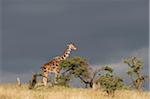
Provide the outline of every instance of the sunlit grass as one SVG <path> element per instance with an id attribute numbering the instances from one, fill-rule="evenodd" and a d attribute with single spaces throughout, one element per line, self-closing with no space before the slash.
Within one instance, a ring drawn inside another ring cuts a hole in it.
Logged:
<path id="1" fill-rule="evenodd" d="M 98 90 L 89 89 L 77 88 L 68 88 L 59 86 L 49 87 L 39 87 L 35 88 L 37 89 L 29 90 L 27 85 L 25 84 L 20 87 L 14 84 L 0 84 L 0 99 L 149 99 L 150 95 L 150 92 L 141 92 L 125 90 L 116 91 L 115 96 L 116 97 L 110 97 L 106 96 L 105 92 Z"/>

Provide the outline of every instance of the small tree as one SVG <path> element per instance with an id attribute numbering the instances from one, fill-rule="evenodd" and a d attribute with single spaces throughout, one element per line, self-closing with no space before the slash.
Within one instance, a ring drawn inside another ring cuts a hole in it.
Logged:
<path id="1" fill-rule="evenodd" d="M 41 77 L 39 76 L 44 77 L 41 73 L 33 73 L 32 76 L 32 80 L 29 81 L 29 86 L 28 87 L 29 89 L 33 89 L 37 83 L 37 77 Z"/>
<path id="2" fill-rule="evenodd" d="M 29 89 L 33 89 L 35 86 L 37 82 L 37 74 L 36 73 L 32 75 L 32 80 L 29 81 Z"/>
<path id="3" fill-rule="evenodd" d="M 128 71 L 127 72 L 128 76 L 131 78 L 133 85 L 133 87 L 137 89 L 137 90 L 141 90 L 141 88 L 145 80 L 146 76 L 142 75 L 141 71 L 143 68 L 143 62 L 139 59 L 136 57 L 130 57 L 125 59 L 124 58 L 124 63 L 128 65 L 129 67 Z"/>
<path id="4" fill-rule="evenodd" d="M 108 92 L 106 93 L 110 96 L 114 96 L 114 94 L 117 89 L 121 89 L 122 88 L 124 84 L 123 85 L 123 80 L 119 77 L 114 75 L 113 73 L 113 69 L 107 66 L 106 66 L 104 70 L 105 72 L 106 73 L 99 77 L 99 79 L 97 81 L 98 83 L 99 81 L 102 88 L 103 88 L 105 92 Z"/>

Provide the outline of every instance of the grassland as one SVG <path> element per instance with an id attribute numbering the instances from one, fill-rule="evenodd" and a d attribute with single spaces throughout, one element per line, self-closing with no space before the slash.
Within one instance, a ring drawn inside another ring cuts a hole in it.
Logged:
<path id="1" fill-rule="evenodd" d="M 106 96 L 105 92 L 98 90 L 89 89 L 77 88 L 69 88 L 57 86 L 53 87 L 39 87 L 35 89 L 31 90 L 29 90 L 27 85 L 25 84 L 20 87 L 14 84 L 0 84 L 0 99 L 149 99 L 150 97 L 150 92 L 141 92 L 126 90 L 121 90 L 116 92 L 115 97 L 110 97 Z"/>

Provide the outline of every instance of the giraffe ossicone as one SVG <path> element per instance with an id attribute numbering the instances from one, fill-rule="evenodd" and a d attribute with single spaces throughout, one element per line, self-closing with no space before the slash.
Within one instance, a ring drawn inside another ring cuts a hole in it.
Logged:
<path id="1" fill-rule="evenodd" d="M 44 64 L 43 64 L 41 68 L 42 68 L 43 74 L 44 75 L 43 78 L 43 82 L 46 87 L 48 79 L 48 74 L 51 72 L 55 73 L 55 83 L 57 83 L 57 80 L 59 76 L 61 69 L 62 69 L 61 66 L 59 66 L 62 61 L 69 57 L 70 54 L 72 50 L 77 50 L 77 48 L 75 44 L 71 43 L 72 44 L 68 44 L 66 49 L 63 54 L 58 56 L 54 58 L 48 62 Z"/>

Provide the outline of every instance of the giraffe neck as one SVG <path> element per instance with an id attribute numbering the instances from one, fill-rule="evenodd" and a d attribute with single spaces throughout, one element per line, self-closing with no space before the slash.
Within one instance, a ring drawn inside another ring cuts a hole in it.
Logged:
<path id="1" fill-rule="evenodd" d="M 67 47 L 63 54 L 55 58 L 59 61 L 62 61 L 69 57 L 70 54 L 72 49 L 69 47 Z"/>

